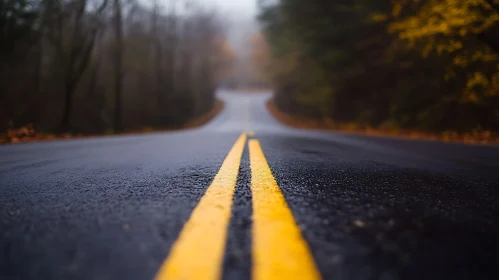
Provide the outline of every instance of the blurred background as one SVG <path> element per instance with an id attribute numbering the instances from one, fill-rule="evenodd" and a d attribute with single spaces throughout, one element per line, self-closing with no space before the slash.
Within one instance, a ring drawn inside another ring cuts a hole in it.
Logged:
<path id="1" fill-rule="evenodd" d="M 0 0 L 0 130 L 5 132 L 22 127 L 46 133 L 77 133 L 94 134 L 181 127 L 191 120 L 210 113 L 216 105 L 216 88 L 257 91 L 270 88 L 274 91 L 272 107 L 295 118 L 307 118 L 361 129 L 370 128 L 391 131 L 418 131 L 494 139 L 499 129 L 499 0 L 489 0 L 258 0 Z"/>
<path id="2" fill-rule="evenodd" d="M 150 0 L 0 0 L 0 127 L 1 131 L 26 126 L 43 132 L 108 133 L 133 130 L 165 128 L 181 126 L 191 119 L 206 113 L 215 105 L 215 91 L 218 85 L 224 82 L 233 86 L 240 79 L 231 77 L 238 62 L 237 56 L 227 35 L 232 34 L 234 45 L 245 46 L 243 33 L 252 32 L 256 27 L 255 23 L 256 3 L 247 0 L 248 12 L 240 11 L 245 6 L 229 5 L 230 1 Z M 248 31 L 240 33 L 233 23 Z"/>

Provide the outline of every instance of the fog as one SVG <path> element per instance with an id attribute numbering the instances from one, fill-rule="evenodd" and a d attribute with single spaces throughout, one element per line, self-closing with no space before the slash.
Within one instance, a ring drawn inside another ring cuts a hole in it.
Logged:
<path id="1" fill-rule="evenodd" d="M 256 7 L 256 0 L 240 0 L 236 1 L 230 0 L 207 0 L 206 3 L 212 2 L 214 6 L 220 7 L 221 11 L 231 12 L 238 16 L 248 17 L 249 18 L 253 17 L 256 13 L 257 8 Z"/>
<path id="2" fill-rule="evenodd" d="M 239 87 L 252 87 L 248 84 L 261 83 L 257 77 L 250 58 L 252 50 L 251 38 L 260 31 L 258 25 L 256 18 L 258 11 L 257 4 L 257 0 L 191 0 L 202 7 L 209 10 L 214 10 L 218 14 L 225 24 L 226 38 L 230 45 L 236 56 L 233 73 L 234 72 L 232 81 Z M 173 0 L 160 0 L 165 7 Z M 177 0 L 180 4 L 183 0 Z"/>

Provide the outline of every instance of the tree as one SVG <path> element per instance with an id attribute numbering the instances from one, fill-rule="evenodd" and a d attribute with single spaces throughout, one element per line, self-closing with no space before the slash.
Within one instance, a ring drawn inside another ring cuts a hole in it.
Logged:
<path id="1" fill-rule="evenodd" d="M 101 31 L 102 25 L 102 17 L 109 0 L 103 0 L 101 4 L 96 8 L 88 12 L 87 0 L 77 0 L 66 3 L 57 2 L 54 8 L 55 26 L 52 42 L 54 44 L 59 61 L 59 72 L 64 83 L 64 107 L 60 127 L 60 132 L 67 132 L 69 129 L 69 123 L 72 110 L 74 92 L 78 83 L 89 63 L 97 34 Z M 71 19 L 69 22 L 71 29 L 69 33 L 62 24 L 66 16 Z"/>
<path id="2" fill-rule="evenodd" d="M 115 51 L 115 97 L 114 130 L 119 133 L 122 129 L 122 119 L 121 115 L 122 107 L 121 103 L 122 101 L 122 93 L 123 59 L 123 32 L 121 0 L 114 0 L 115 34 L 116 38 Z"/>
<path id="3" fill-rule="evenodd" d="M 10 105 L 12 96 L 8 96 L 9 88 L 8 84 L 12 77 L 17 62 L 24 59 L 30 50 L 31 44 L 37 40 L 38 32 L 36 25 L 38 18 L 35 2 L 30 0 L 4 0 L 0 2 L 0 96 L 0 128 L 6 127 L 10 121 L 8 117 L 15 113 Z"/>
<path id="4" fill-rule="evenodd" d="M 375 126 L 417 129 L 436 131 L 447 129 L 461 131 L 484 130 L 488 129 L 499 130 L 498 93 L 499 79 L 496 46 L 498 42 L 498 0 L 445 0 L 363 1 L 345 0 L 339 1 L 309 0 L 263 1 L 260 19 L 269 44 L 273 63 L 269 75 L 275 88 L 275 102 L 278 108 L 289 113 L 319 118 L 331 118 L 336 121 L 354 123 L 359 126 Z"/>
<path id="5" fill-rule="evenodd" d="M 220 80 L 219 74 L 226 66 L 222 53 L 227 45 L 223 28 L 216 13 L 202 8 L 193 3 L 178 12 L 180 1 L 168 1 L 164 7 L 157 5 L 150 7 L 143 5 L 141 1 L 124 0 L 6 0 L 0 3 L 0 129 L 36 124 L 36 129 L 49 132 L 104 133 L 111 131 L 134 130 L 183 126 L 185 122 L 210 110 L 214 104 L 216 83 Z"/>
<path id="6" fill-rule="evenodd" d="M 391 25 L 391 30 L 398 33 L 401 39 L 407 39 L 413 47 L 418 43 L 424 57 L 428 57 L 432 54 L 442 56 L 450 56 L 453 66 L 446 75 L 453 77 L 457 76 L 458 71 L 464 72 L 467 81 L 465 90 L 462 97 L 463 101 L 478 102 L 488 95 L 496 95 L 499 88 L 492 86 L 499 77 L 499 67 L 491 67 L 499 62 L 499 16 L 498 1 L 476 0 L 478 1 L 454 0 L 436 1 L 432 0 L 424 3 L 416 13 L 405 17 L 403 16 Z M 394 15 L 398 16 L 402 9 L 400 5 L 395 5 Z"/>
<path id="7" fill-rule="evenodd" d="M 264 36 L 259 32 L 253 34 L 251 38 L 251 49 L 252 47 L 251 55 L 252 67 L 257 74 L 258 72 L 258 77 L 262 84 L 268 84 L 268 75 L 270 71 L 271 64 L 272 65 L 269 46 Z"/>

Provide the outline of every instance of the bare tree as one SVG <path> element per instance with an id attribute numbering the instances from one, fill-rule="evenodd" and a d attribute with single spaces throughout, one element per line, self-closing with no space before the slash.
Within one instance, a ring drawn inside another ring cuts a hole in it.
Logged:
<path id="1" fill-rule="evenodd" d="M 218 41 L 224 41 L 223 32 L 215 14 L 187 0 L 154 1 L 152 7 L 143 5 L 141 1 L 124 0 L 10 0 L 12 10 L 19 6 L 18 1 L 30 1 L 38 4 L 22 10 L 30 11 L 14 22 L 30 24 L 12 25 L 17 28 L 22 28 L 23 40 L 18 40 L 7 33 L 0 34 L 0 117 L 0 128 L 33 124 L 45 131 L 96 133 L 115 130 L 178 126 L 210 109 L 213 103 L 216 74 L 221 66 L 211 61 L 224 51 Z M 27 21 L 32 15 L 37 17 L 33 22 Z M 7 14 L 0 11 L 0 20 Z M 17 36 L 18 30 L 13 29 L 11 33 Z M 53 113 L 61 110 L 61 116 Z"/>
<path id="2" fill-rule="evenodd" d="M 117 133 L 122 130 L 122 93 L 123 59 L 123 32 L 122 13 L 122 9 L 120 0 L 114 0 L 115 32 L 116 39 L 115 48 L 115 98 L 114 129 Z"/>
<path id="3" fill-rule="evenodd" d="M 171 95 L 174 91 L 175 69 L 175 57 L 178 38 L 177 37 L 177 20 L 178 22 L 177 13 L 177 0 L 169 0 L 169 11 L 167 17 L 167 40 L 168 46 L 166 50 L 166 63 L 167 75 L 163 78 L 166 79 L 165 89 L 166 93 Z"/>
<path id="4" fill-rule="evenodd" d="M 64 82 L 64 105 L 63 114 L 60 125 L 60 132 L 66 132 L 69 130 L 69 122 L 72 110 L 73 96 L 77 85 L 82 75 L 88 66 L 96 38 L 97 33 L 101 31 L 103 14 L 108 4 L 108 0 L 103 0 L 96 10 L 91 13 L 87 12 L 87 0 L 70 1 L 65 8 L 63 3 L 57 1 L 59 8 L 56 15 L 57 19 L 57 33 L 56 42 L 57 56 L 63 69 L 62 78 Z M 67 50 L 65 50 L 65 27 L 63 24 L 64 18 L 68 16 L 71 21 L 71 35 L 68 43 Z"/>

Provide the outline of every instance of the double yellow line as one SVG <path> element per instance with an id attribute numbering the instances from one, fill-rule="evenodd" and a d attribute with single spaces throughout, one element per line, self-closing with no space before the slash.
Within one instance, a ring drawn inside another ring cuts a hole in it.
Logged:
<path id="1" fill-rule="evenodd" d="M 251 188 L 253 200 L 252 259 L 253 263 L 252 278 L 256 280 L 271 279 L 319 279 L 320 275 L 316 267 L 309 249 L 273 176 L 258 140 L 250 139 L 248 143 L 249 149 L 251 173 Z M 167 258 L 156 276 L 157 280 L 170 279 L 202 279 L 211 280 L 220 279 L 222 274 L 222 267 L 228 228 L 232 210 L 232 205 L 242 154 L 248 137 L 244 132 L 238 139 L 225 159 L 218 173 L 191 215 L 173 246 Z"/>

